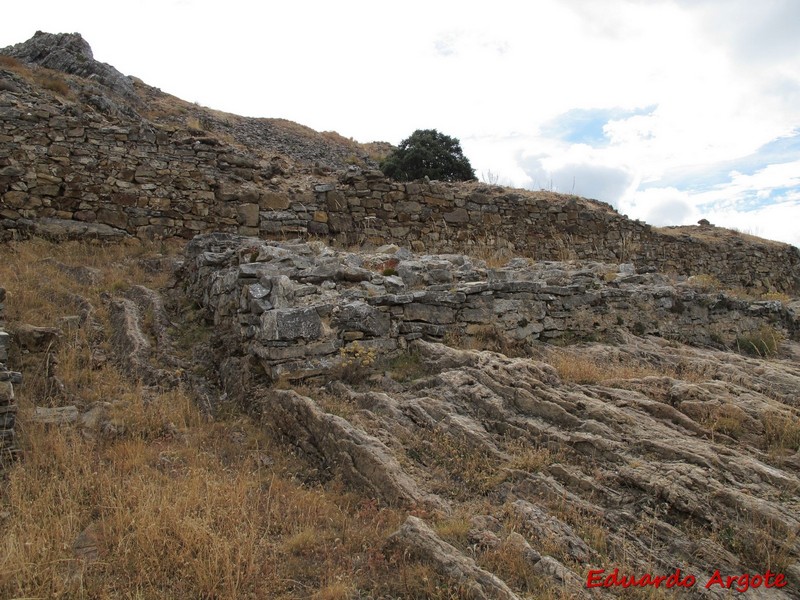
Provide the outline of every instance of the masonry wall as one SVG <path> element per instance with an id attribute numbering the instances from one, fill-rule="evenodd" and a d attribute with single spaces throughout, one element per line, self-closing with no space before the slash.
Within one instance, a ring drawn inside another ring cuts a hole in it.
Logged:
<path id="1" fill-rule="evenodd" d="M 341 362 L 343 349 L 355 342 L 380 354 L 392 353 L 416 339 L 465 343 L 475 347 L 542 341 L 588 341 L 614 338 L 621 332 L 657 336 L 692 344 L 736 347 L 738 338 L 763 335 L 763 330 L 796 340 L 800 332 L 796 310 L 776 301 L 745 302 L 723 294 L 703 294 L 685 284 L 673 285 L 662 275 L 610 271 L 601 263 L 578 264 L 560 263 L 549 267 L 523 260 L 508 268 L 487 270 L 476 266 L 466 256 L 427 257 L 418 261 L 385 254 L 367 256 L 327 251 L 321 255 L 309 244 L 270 245 L 253 238 L 217 235 L 196 237 L 188 247 L 182 280 L 190 297 L 205 308 L 218 334 L 233 336 L 225 346 L 228 353 L 236 355 L 234 348 L 257 359 L 271 379 L 311 377 L 328 373 Z M 383 275 L 390 263 L 398 275 Z"/>
<path id="2" fill-rule="evenodd" d="M 534 192 L 477 184 L 447 184 L 436 182 L 398 183 L 384 179 L 380 172 L 349 171 L 334 179 L 300 182 L 283 176 L 271 157 L 254 155 L 209 136 L 135 120 L 107 122 L 94 113 L 54 104 L 51 97 L 16 94 L 0 90 L 0 235 L 5 238 L 26 235 L 37 221 L 46 220 L 107 226 L 143 238 L 192 237 L 199 233 L 219 231 L 276 239 L 316 236 L 341 245 L 399 243 L 421 253 L 464 252 L 505 256 L 520 255 L 543 259 L 587 258 L 612 262 L 630 262 L 680 274 L 711 274 L 728 287 L 750 287 L 760 291 L 800 292 L 800 254 L 795 247 L 771 243 L 724 244 L 698 236 L 671 236 L 617 214 L 609 205 L 546 192 Z M 59 232 L 56 222 L 49 232 Z"/>

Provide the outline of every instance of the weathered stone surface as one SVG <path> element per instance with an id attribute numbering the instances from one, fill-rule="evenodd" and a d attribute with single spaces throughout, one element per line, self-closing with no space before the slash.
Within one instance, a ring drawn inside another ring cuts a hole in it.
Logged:
<path id="1" fill-rule="evenodd" d="M 249 227 L 257 227 L 259 223 L 259 204 L 243 204 L 238 207 L 239 223 L 244 226 Z"/>
<path id="2" fill-rule="evenodd" d="M 58 240 L 65 239 L 96 239 L 106 241 L 117 241 L 127 237 L 127 232 L 102 223 L 90 223 L 53 218 L 41 218 L 31 221 L 20 219 L 16 224 L 21 231 L 36 235 L 41 237 Z"/>
<path id="3" fill-rule="evenodd" d="M 21 323 L 14 325 L 13 332 L 15 342 L 19 347 L 32 352 L 42 352 L 54 350 L 62 334 L 60 330 L 56 328 L 46 327 L 39 327 Z"/>
<path id="4" fill-rule="evenodd" d="M 259 199 L 259 205 L 261 209 L 272 211 L 283 211 L 289 208 L 290 204 L 290 199 L 288 195 L 284 194 L 269 192 L 264 192 Z"/>
<path id="5" fill-rule="evenodd" d="M 275 390 L 260 402 L 266 424 L 288 439 L 305 453 L 320 460 L 353 484 L 393 505 L 419 506 L 438 506 L 440 502 L 420 491 L 413 480 L 404 472 L 387 447 L 375 438 L 354 427 L 343 418 L 324 412 L 310 399 L 291 391 Z"/>
<path id="6" fill-rule="evenodd" d="M 772 327 L 789 335 L 798 330 L 796 313 L 779 303 L 751 303 L 731 298 L 724 309 L 707 310 L 709 305 L 720 305 L 720 298 L 699 293 L 688 284 L 677 284 L 657 273 L 647 273 L 639 284 L 608 282 L 605 273 L 616 271 L 616 266 L 599 263 L 582 264 L 514 262 L 503 268 L 489 270 L 463 256 L 421 257 L 396 252 L 391 260 L 398 275 L 382 276 L 387 254 L 357 255 L 328 249 L 316 256 L 319 249 L 310 245 L 267 243 L 252 238 L 226 237 L 227 252 L 216 252 L 219 235 L 196 238 L 192 283 L 219 323 L 238 312 L 242 337 L 264 343 L 318 340 L 362 340 L 362 334 L 370 338 L 443 339 L 447 336 L 482 344 L 491 339 L 525 345 L 539 339 L 566 336 L 576 340 L 618 336 L 621 332 L 652 333 L 700 344 L 733 343 L 742 331 L 758 331 L 760 327 Z M 452 280 L 448 284 L 429 283 L 443 265 L 449 265 Z M 537 409 L 555 414 L 561 410 L 554 403 L 544 403 Z M 562 413 L 562 425 L 574 427 L 574 419 Z M 648 314 L 649 330 L 642 323 L 642 314 Z M 248 351 L 264 356 L 255 346 Z M 387 293 L 412 289 L 410 293 Z M 318 374 L 319 363 L 311 369 Z"/>
<path id="7" fill-rule="evenodd" d="M 94 79 L 129 101 L 138 101 L 131 80 L 109 65 L 94 60 L 91 46 L 78 34 L 52 34 L 39 31 L 28 41 L 1 49 L 0 54 L 12 56 L 28 62 L 32 62 L 51 69 Z"/>
<path id="8" fill-rule="evenodd" d="M 77 422 L 79 415 L 77 407 L 73 405 L 68 406 L 51 408 L 41 407 L 36 407 L 33 416 L 34 421 L 45 424 L 63 425 L 70 424 Z"/>
<path id="9" fill-rule="evenodd" d="M 469 214 L 464 208 L 458 208 L 453 211 L 448 213 L 444 213 L 443 218 L 448 223 L 467 223 L 469 220 Z"/>
<path id="10" fill-rule="evenodd" d="M 322 332 L 321 320 L 315 309 L 290 309 L 276 309 L 265 312 L 261 315 L 261 327 L 260 338 L 267 341 L 272 340 L 292 341 L 301 339 L 310 340 L 319 338 Z"/>
<path id="11" fill-rule="evenodd" d="M 417 302 L 413 302 L 404 306 L 405 315 L 405 319 L 411 321 L 423 321 L 428 323 L 441 324 L 448 324 L 455 322 L 455 313 L 453 309 L 448 307 L 436 305 L 422 304 Z"/>
<path id="12" fill-rule="evenodd" d="M 445 542 L 422 520 L 413 516 L 409 516 L 399 530 L 387 539 L 387 548 L 392 549 L 398 548 L 430 564 L 442 575 L 451 581 L 463 596 L 480 600 L 488 599 L 514 600 L 518 597 L 506 584 L 494 575 L 478 566 L 474 560 L 461 554 L 455 547 Z"/>
<path id="13" fill-rule="evenodd" d="M 151 290 L 142 286 L 132 286 L 126 293 L 126 297 L 117 297 L 110 300 L 111 345 L 117 361 L 130 377 L 139 379 L 151 385 L 175 385 L 176 376 L 169 367 L 175 367 L 177 363 L 172 354 L 168 331 L 171 324 L 167 316 L 160 296 Z M 143 314 L 148 314 L 149 318 L 145 320 Z"/>
<path id="14" fill-rule="evenodd" d="M 363 302 L 354 302 L 343 306 L 335 313 L 331 324 L 342 330 L 358 331 L 373 336 L 384 336 L 388 334 L 391 322 L 389 315 Z"/>

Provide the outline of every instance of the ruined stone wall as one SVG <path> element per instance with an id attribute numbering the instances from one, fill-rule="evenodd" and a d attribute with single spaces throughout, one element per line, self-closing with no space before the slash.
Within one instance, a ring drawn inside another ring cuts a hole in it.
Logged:
<path id="1" fill-rule="evenodd" d="M 213 230 L 235 231 L 252 220 L 246 206 L 264 196 L 264 208 L 269 209 L 269 197 L 265 191 L 234 195 L 226 193 L 230 181 L 244 182 L 261 181 L 268 172 L 251 157 L 236 153 L 211 138 L 204 138 L 131 121 L 110 123 L 91 113 L 81 113 L 46 104 L 27 106 L 15 101 L 13 94 L 0 93 L 0 215 L 3 230 L 14 233 L 30 226 L 29 220 L 48 218 L 103 224 L 140 237 L 190 237 L 199 232 Z"/>
<path id="2" fill-rule="evenodd" d="M 281 176 L 270 160 L 231 146 L 213 137 L 121 117 L 110 123 L 97 114 L 54 103 L 51 97 L 18 94 L 0 90 L 0 234 L 7 238 L 37 231 L 56 235 L 67 224 L 84 224 L 83 235 L 106 235 L 110 230 L 146 238 L 185 237 L 212 231 L 232 232 L 275 239 L 316 236 L 341 245 L 399 243 L 421 253 L 464 252 L 505 256 L 521 255 L 543 260 L 584 259 L 634 263 L 684 275 L 704 273 L 712 275 L 728 287 L 752 287 L 759 291 L 800 292 L 800 253 L 790 246 L 771 243 L 724 244 L 697 236 L 669 236 L 641 222 L 629 220 L 605 204 L 547 192 L 534 192 L 477 184 L 448 184 L 436 182 L 397 183 L 387 180 L 378 172 L 347 171 L 336 181 L 321 180 L 303 185 Z"/>
<path id="3" fill-rule="evenodd" d="M 622 332 L 657 336 L 694 344 L 736 347 L 737 339 L 767 334 L 797 339 L 800 332 L 799 305 L 791 309 L 778 302 L 744 302 L 723 294 L 704 294 L 685 284 L 675 285 L 659 273 L 635 273 L 631 265 L 544 263 L 518 259 L 503 269 L 486 269 L 465 256 L 416 257 L 403 250 L 371 255 L 334 252 L 328 248 L 306 244 L 268 244 L 254 238 L 215 235 L 195 238 L 189 246 L 182 278 L 191 297 L 207 310 L 219 333 L 226 332 L 235 339 L 226 345 L 226 353 L 235 348 L 259 361 L 271 379 L 300 378 L 328 373 L 342 362 L 342 350 L 357 340 L 364 349 L 380 354 L 392 353 L 418 337 L 472 347 L 503 349 L 497 344 L 526 344 L 533 341 L 576 341 L 612 339 Z"/>
<path id="4" fill-rule="evenodd" d="M 21 383 L 21 373 L 9 371 L 6 367 L 10 342 L 10 336 L 4 329 L 4 306 L 6 293 L 4 288 L 0 287 L 0 473 L 18 451 L 15 435 L 15 425 L 17 406 L 14 400 L 13 385 Z"/>

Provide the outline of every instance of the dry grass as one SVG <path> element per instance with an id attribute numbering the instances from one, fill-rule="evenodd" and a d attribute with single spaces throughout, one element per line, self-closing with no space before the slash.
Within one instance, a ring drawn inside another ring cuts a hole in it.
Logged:
<path id="1" fill-rule="evenodd" d="M 700 274 L 689 277 L 687 281 L 689 285 L 698 290 L 705 293 L 711 293 L 721 291 L 725 286 L 717 277 L 707 274 Z"/>
<path id="2" fill-rule="evenodd" d="M 773 327 L 765 325 L 756 331 L 738 336 L 736 340 L 736 347 L 740 352 L 765 358 L 774 356 L 780 353 L 782 344 L 784 340 L 784 335 L 779 331 Z"/>
<path id="3" fill-rule="evenodd" d="M 798 539 L 798 533 L 794 530 L 787 530 L 785 526 L 770 521 L 759 515 L 742 515 L 738 522 L 729 522 L 713 534 L 716 541 L 735 554 L 744 558 L 744 564 L 753 569 L 768 570 L 779 573 L 784 572 L 793 562 L 793 551 Z"/>
<path id="4" fill-rule="evenodd" d="M 606 353 L 590 353 L 578 347 L 574 348 L 558 348 L 548 349 L 540 359 L 556 368 L 562 380 L 580 384 L 598 384 L 622 380 L 640 379 L 646 377 L 669 377 L 695 383 L 708 380 L 712 377 L 710 373 L 706 373 L 702 366 L 683 360 L 673 363 L 652 364 L 645 360 L 624 355 L 616 356 Z"/>
<path id="5" fill-rule="evenodd" d="M 78 307 L 69 294 L 79 294 L 95 306 L 95 326 L 65 331 L 56 354 L 65 392 L 48 395 L 43 380 L 45 359 L 42 354 L 12 355 L 11 368 L 22 368 L 26 381 L 16 389 L 20 412 L 17 426 L 23 453 L 0 486 L 0 597 L 139 598 L 348 598 L 359 592 L 371 596 L 451 598 L 451 587 L 425 565 L 381 552 L 385 538 L 401 524 L 405 514 L 348 492 L 335 478 L 323 487 L 301 483 L 294 475 L 305 466 L 248 418 L 235 414 L 212 421 L 199 411 L 185 388 L 158 391 L 129 380 L 104 354 L 109 326 L 102 296 L 137 282 L 158 288 L 168 279 L 164 274 L 149 274 L 138 261 L 162 249 L 148 246 L 121 247 L 32 241 L 1 247 L 0 284 L 7 288 L 7 320 L 58 326 L 62 317 L 74 314 Z M 33 421 L 34 408 L 43 404 L 58 405 L 75 404 L 82 413 L 94 406 L 104 414 L 96 426 L 47 426 Z M 50 256 L 70 266 L 87 265 L 102 269 L 95 284 L 80 283 L 51 263 L 39 261 Z"/>
<path id="6" fill-rule="evenodd" d="M 42 87 L 55 93 L 65 98 L 72 98 L 74 95 L 66 80 L 61 76 L 55 72 L 49 71 L 37 71 L 34 76 L 35 81 Z"/>
<path id="7" fill-rule="evenodd" d="M 499 353 L 509 357 L 524 357 L 529 355 L 529 344 L 524 340 L 514 339 L 496 325 L 481 324 L 469 326 L 463 334 L 451 329 L 445 337 L 444 343 L 449 346 L 467 350 L 490 351 Z"/>
<path id="8" fill-rule="evenodd" d="M 7 55 L 0 54 L 0 68 L 8 69 L 8 70 L 19 73 L 25 71 L 26 69 L 25 65 L 22 62 L 15 58 Z"/>
<path id="9" fill-rule="evenodd" d="M 157 397 L 146 405 L 129 403 L 119 416 L 125 424 L 125 434 L 114 440 L 91 440 L 72 430 L 50 429 L 29 423 L 24 427 L 25 459 L 11 471 L 3 500 L 3 510 L 9 513 L 0 555 L 0 589 L 5 597 L 23 596 L 240 598 L 245 597 L 306 597 L 312 593 L 331 594 L 335 574 L 349 572 L 366 549 L 375 548 L 400 519 L 394 512 L 376 508 L 363 510 L 356 499 L 336 490 L 306 489 L 292 480 L 290 462 L 250 423 L 205 423 L 191 404 L 174 397 Z M 74 551 L 78 535 L 92 525 L 98 561 L 83 562 Z"/>
<path id="10" fill-rule="evenodd" d="M 418 351 L 408 349 L 390 358 L 385 358 L 380 366 L 394 379 L 400 382 L 409 382 L 432 374 L 433 372 L 429 364 L 425 362 L 422 356 Z"/>
<path id="11" fill-rule="evenodd" d="M 64 74 L 57 71 L 33 65 L 28 65 L 13 57 L 4 55 L 0 55 L 0 67 L 13 72 L 22 77 L 29 82 L 34 83 L 64 98 L 73 99 L 75 96 L 70 87 Z"/>
<path id="12" fill-rule="evenodd" d="M 745 433 L 744 426 L 747 419 L 746 413 L 740 408 L 732 404 L 727 403 L 713 409 L 708 418 L 701 423 L 714 433 L 719 432 L 738 439 Z"/>
<path id="13" fill-rule="evenodd" d="M 455 498 L 464 500 L 476 494 L 482 494 L 493 488 L 500 480 L 501 475 L 498 468 L 500 464 L 499 458 L 490 453 L 484 448 L 471 442 L 463 435 L 446 431 L 442 429 L 435 429 L 416 436 L 409 447 L 424 457 L 424 461 L 442 474 L 441 487 L 436 492 Z"/>
<path id="14" fill-rule="evenodd" d="M 557 370 L 562 380 L 568 381 L 580 384 L 596 384 L 615 379 L 636 379 L 649 376 L 656 376 L 665 374 L 648 365 L 636 363 L 618 362 L 608 359 L 590 357 L 571 350 L 559 349 L 549 353 L 545 360 Z"/>
<path id="15" fill-rule="evenodd" d="M 762 422 L 764 426 L 764 433 L 767 449 L 774 451 L 786 451 L 795 452 L 800 451 L 800 419 L 788 415 L 775 412 L 770 412 L 762 415 Z"/>
<path id="16" fill-rule="evenodd" d="M 760 246 L 787 246 L 784 243 L 758 237 L 747 233 L 721 227 L 677 226 L 671 226 L 667 227 L 655 227 L 652 229 L 658 233 L 672 237 L 681 237 L 687 234 L 697 240 L 714 243 L 730 243 L 735 240 L 742 240 L 756 244 Z"/>

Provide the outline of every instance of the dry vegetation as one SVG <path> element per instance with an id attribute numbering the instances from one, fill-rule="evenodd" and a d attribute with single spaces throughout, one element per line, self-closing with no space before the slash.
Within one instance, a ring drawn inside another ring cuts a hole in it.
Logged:
<path id="1" fill-rule="evenodd" d="M 67 330 L 57 351 L 58 373 L 65 390 L 52 392 L 45 383 L 43 354 L 11 355 L 10 366 L 24 372 L 25 382 L 16 389 L 20 411 L 17 427 L 24 453 L 0 483 L 0 596 L 8 598 L 60 597 L 79 598 L 351 598 L 356 588 L 374 596 L 449 598 L 455 593 L 427 566 L 382 552 L 383 541 L 402 521 L 404 514 L 348 492 L 335 478 L 324 485 L 297 479 L 305 466 L 249 419 L 240 415 L 210 419 L 198 410 L 187 388 L 158 390 L 128 379 L 114 363 L 106 337 L 108 323 L 104 298 L 137 283 L 158 287 L 166 285 L 168 274 L 147 272 L 148 258 L 165 249 L 142 245 L 107 247 L 74 243 L 54 244 L 34 240 L 2 247 L 0 282 L 7 290 L 7 321 L 46 326 L 63 324 L 62 318 L 75 314 L 77 294 L 93 304 L 96 326 Z M 77 405 L 82 413 L 94 407 L 108 412 L 104 426 L 49 426 L 33 421 L 35 406 Z M 101 270 L 94 284 L 81 283 L 47 257 L 72 266 L 90 266 Z"/>
<path id="2" fill-rule="evenodd" d="M 28 81 L 52 92 L 63 98 L 74 99 L 75 95 L 72 91 L 67 81 L 67 76 L 63 73 L 42 67 L 27 65 L 15 58 L 5 55 L 0 55 L 0 68 L 6 69 L 15 73 Z"/>
<path id="3" fill-rule="evenodd" d="M 703 227 L 694 225 L 692 226 L 679 226 L 657 227 L 653 229 L 659 233 L 675 237 L 679 237 L 688 235 L 697 240 L 708 242 L 724 242 L 731 243 L 736 240 L 744 240 L 748 242 L 753 242 L 762 246 L 766 245 L 771 246 L 787 246 L 783 243 L 758 237 L 748 233 L 722 227 Z"/>
<path id="4" fill-rule="evenodd" d="M 665 375 L 665 373 L 645 363 L 638 364 L 631 361 L 620 362 L 607 357 L 599 357 L 587 356 L 578 352 L 566 349 L 555 349 L 550 352 L 545 360 L 554 366 L 563 380 L 581 384 L 596 384 L 611 381 L 617 379 L 636 379 L 644 377 Z"/>
<path id="5" fill-rule="evenodd" d="M 25 382 L 16 389 L 20 410 L 18 429 L 24 453 L 0 485 L 0 596 L 12 598 L 305 598 L 336 599 L 374 597 L 461 599 L 467 592 L 441 577 L 432 567 L 385 549 L 385 540 L 403 521 L 407 513 L 349 491 L 337 478 L 321 481 L 288 447 L 273 440 L 263 428 L 231 407 L 212 418 L 198 409 L 189 387 L 153 388 L 131 379 L 114 363 L 107 300 L 137 284 L 164 290 L 170 286 L 170 274 L 163 266 L 178 248 L 132 242 L 128 247 L 30 241 L 1 247 L 0 284 L 7 289 L 7 322 L 60 327 L 64 333 L 54 354 L 62 389 L 47 382 L 48 366 L 43 353 L 12 354 L 9 366 L 24 372 Z M 526 439 L 502 438 L 493 452 L 454 429 L 441 426 L 399 437 L 398 459 L 408 470 L 424 469 L 432 491 L 452 501 L 457 511 L 448 516 L 425 513 L 441 537 L 529 598 L 566 599 L 571 594 L 532 572 L 510 534 L 521 533 L 539 550 L 579 573 L 584 571 L 560 540 L 527 531 L 508 506 L 498 514 L 501 524 L 497 545 L 477 550 L 470 534 L 472 515 L 493 513 L 487 494 L 522 473 L 541 472 L 553 464 L 568 462 L 568 451 L 536 446 Z M 688 364 L 655 364 L 619 353 L 600 353 L 582 347 L 538 349 L 532 358 L 550 363 L 564 381 L 585 385 L 623 386 L 634 379 L 669 376 L 695 383 L 709 378 Z M 361 383 L 379 371 L 408 384 L 433 372 L 415 351 L 390 357 L 378 356 L 355 343 L 342 352 L 342 378 Z M 713 531 L 714 539 L 735 553 L 757 555 L 754 565 L 785 568 L 794 539 L 792 532 L 770 532 L 766 524 L 754 522 L 746 539 L 727 530 Z M 542 505 L 588 543 L 602 565 L 626 556 L 626 548 L 613 547 L 601 518 L 555 499 Z M 764 449 L 771 452 L 792 451 L 800 445 L 800 422 L 789 413 L 764 414 Z M 507 338 L 488 325 L 451 344 L 531 357 L 531 350 Z M 54 426 L 35 422 L 35 407 L 69 405 L 86 414 L 95 409 L 107 417 L 94 423 Z M 172 332 L 177 351 L 189 357 L 194 346 L 206 344 L 210 331 L 186 309 Z M 747 417 L 734 405 L 722 404 L 702 424 L 711 431 L 739 438 Z M 358 406 L 329 388 L 298 388 L 330 412 L 357 419 Z M 94 309 L 88 324 L 75 328 L 67 317 L 77 314 L 87 301 Z M 658 590 L 625 590 L 623 598 L 667 598 Z M 788 545 L 776 547 L 775 533 Z"/>

